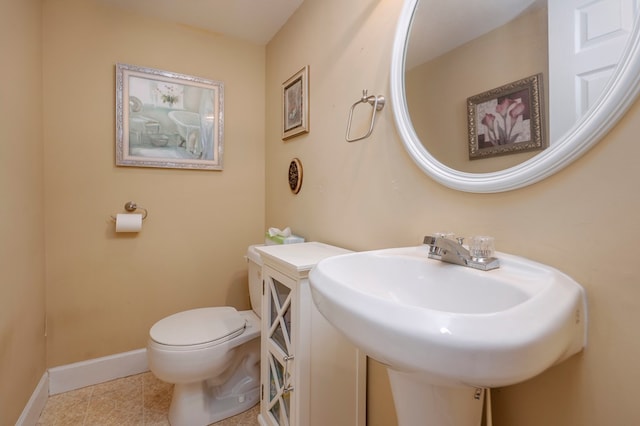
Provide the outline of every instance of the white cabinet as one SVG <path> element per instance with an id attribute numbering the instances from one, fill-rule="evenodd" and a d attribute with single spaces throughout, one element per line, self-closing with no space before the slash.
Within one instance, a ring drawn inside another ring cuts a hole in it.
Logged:
<path id="1" fill-rule="evenodd" d="M 263 286 L 261 344 L 261 404 L 259 421 L 262 426 L 364 426 L 366 411 L 366 357 L 321 316 L 313 303 L 309 286 L 308 273 L 315 264 L 324 258 L 350 252 L 347 250 L 316 242 L 258 247 L 263 263 Z"/>

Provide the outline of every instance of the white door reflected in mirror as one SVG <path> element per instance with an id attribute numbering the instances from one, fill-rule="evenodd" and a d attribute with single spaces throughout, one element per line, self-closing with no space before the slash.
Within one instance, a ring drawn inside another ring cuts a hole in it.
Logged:
<path id="1" fill-rule="evenodd" d="M 549 134 L 551 140 L 559 140 L 597 101 L 614 72 L 626 46 L 633 27 L 637 9 L 638 0 L 597 1 L 586 4 L 583 0 L 568 0 L 548 2 L 549 72 Z"/>

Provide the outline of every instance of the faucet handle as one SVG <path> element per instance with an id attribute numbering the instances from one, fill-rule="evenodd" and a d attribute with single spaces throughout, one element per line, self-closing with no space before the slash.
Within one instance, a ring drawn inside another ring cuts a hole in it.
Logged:
<path id="1" fill-rule="evenodd" d="M 472 258 L 480 259 L 484 259 L 493 258 L 495 249 L 494 244 L 494 237 L 488 236 L 475 236 L 470 238 L 469 250 Z"/>

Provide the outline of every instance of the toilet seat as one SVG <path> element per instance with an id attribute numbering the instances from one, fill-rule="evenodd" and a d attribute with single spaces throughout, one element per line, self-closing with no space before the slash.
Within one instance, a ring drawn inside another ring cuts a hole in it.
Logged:
<path id="1" fill-rule="evenodd" d="M 214 346 L 230 340 L 243 333 L 246 327 L 246 320 L 234 307 L 210 307 L 184 311 L 165 317 L 152 326 L 149 333 L 151 339 L 161 345 L 183 347 L 201 345 Z"/>

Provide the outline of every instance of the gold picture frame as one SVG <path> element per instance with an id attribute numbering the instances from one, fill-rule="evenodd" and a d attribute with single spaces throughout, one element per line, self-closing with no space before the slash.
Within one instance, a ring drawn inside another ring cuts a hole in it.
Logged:
<path id="1" fill-rule="evenodd" d="M 305 66 L 284 82 L 282 86 L 282 104 L 283 108 L 282 127 L 282 139 L 286 140 L 304 133 L 309 133 L 309 66 Z"/>
<path id="2" fill-rule="evenodd" d="M 542 74 L 537 74 L 482 93 L 471 97 L 467 99 L 469 160 L 472 160 L 529 151 L 545 149 L 548 145 L 544 123 L 543 109 L 544 105 Z"/>

